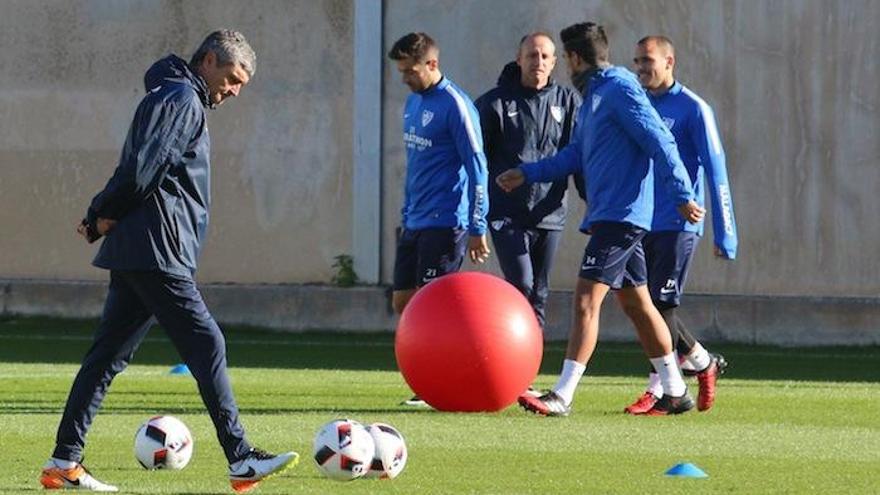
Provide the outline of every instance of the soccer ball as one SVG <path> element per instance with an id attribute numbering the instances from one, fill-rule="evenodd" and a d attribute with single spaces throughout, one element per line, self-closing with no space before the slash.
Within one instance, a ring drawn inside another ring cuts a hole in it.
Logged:
<path id="1" fill-rule="evenodd" d="M 142 424 L 135 435 L 134 450 L 137 461 L 147 470 L 162 469 L 179 470 L 184 468 L 190 460 L 193 452 L 194 441 L 190 432 L 184 423 L 172 416 L 155 416 Z"/>
<path id="2" fill-rule="evenodd" d="M 353 480 L 366 474 L 370 467 L 375 450 L 373 438 L 364 426 L 357 421 L 345 419 L 338 419 L 324 425 L 319 431 L 315 438 L 313 447 L 314 459 L 320 471 L 327 476 L 333 479 L 342 481 Z"/>
<path id="3" fill-rule="evenodd" d="M 390 425 L 382 423 L 373 423 L 368 428 L 375 445 L 375 451 L 370 469 L 364 477 L 371 478 L 392 479 L 399 475 L 406 465 L 408 452 L 404 439 L 400 432 Z"/>

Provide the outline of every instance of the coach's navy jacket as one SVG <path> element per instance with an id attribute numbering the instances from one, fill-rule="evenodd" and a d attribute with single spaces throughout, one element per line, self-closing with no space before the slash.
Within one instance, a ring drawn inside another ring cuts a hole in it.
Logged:
<path id="1" fill-rule="evenodd" d="M 210 104 L 205 81 L 193 71 L 183 59 L 170 55 L 154 64 L 146 73 L 144 79 L 147 94 L 138 106 L 116 169 L 103 190 L 95 196 L 87 213 L 87 219 L 93 228 L 97 217 L 118 220 L 117 225 L 105 238 L 93 263 L 97 267 L 116 270 L 151 270 L 192 277 L 196 269 L 200 248 L 206 234 L 210 196 L 209 138 L 205 110 Z"/>
<path id="2" fill-rule="evenodd" d="M 506 193 L 497 186 L 495 179 L 499 174 L 522 163 L 533 162 L 553 155 L 569 142 L 581 99 L 575 90 L 561 86 L 551 79 L 545 88 L 537 90 L 522 86 L 520 68 L 514 61 L 505 66 L 498 80 L 498 86 L 481 96 L 476 103 L 479 112 L 489 171 L 489 221 L 508 218 L 518 227 L 563 230 L 567 209 L 567 178 L 555 182 L 537 183 Z M 580 179 L 576 177 L 576 184 L 580 187 Z"/>

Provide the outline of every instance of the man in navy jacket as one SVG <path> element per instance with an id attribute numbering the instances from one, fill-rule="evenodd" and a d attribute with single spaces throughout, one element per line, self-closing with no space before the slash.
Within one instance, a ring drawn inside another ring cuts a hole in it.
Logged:
<path id="1" fill-rule="evenodd" d="M 189 63 L 173 55 L 157 61 L 144 75 L 146 94 L 137 109 L 116 169 L 103 190 L 95 196 L 78 230 L 90 243 L 105 237 L 93 265 L 110 270 L 110 286 L 101 321 L 93 342 L 74 381 L 58 429 L 54 453 L 42 470 L 41 483 L 47 488 L 117 491 L 116 487 L 96 480 L 81 464 L 86 434 L 115 375 L 124 370 L 155 319 L 160 323 L 193 374 L 229 464 L 231 488 L 240 493 L 252 489 L 262 479 L 294 464 L 298 459 L 296 452 L 274 455 L 252 447 L 246 439 L 227 374 L 225 338 L 207 308 L 193 278 L 201 245 L 205 240 L 210 202 L 210 148 L 205 109 L 219 106 L 230 97 L 237 96 L 255 73 L 255 55 L 244 36 L 235 31 L 221 30 L 208 35 Z"/>
<path id="2" fill-rule="evenodd" d="M 549 291 L 549 276 L 554 256 L 562 236 L 567 212 L 568 178 L 546 183 L 535 183 L 507 194 L 494 183 L 494 179 L 503 172 L 524 162 L 536 161 L 554 154 L 569 143 L 581 97 L 571 88 L 558 85 L 550 76 L 556 63 L 555 46 L 549 34 L 539 32 L 526 35 L 519 45 L 516 61 L 506 64 L 496 86 L 475 101 L 480 117 L 489 172 L 489 226 L 499 263 L 506 280 L 519 289 L 530 302 L 542 328 L 545 323 L 545 304 Z"/>

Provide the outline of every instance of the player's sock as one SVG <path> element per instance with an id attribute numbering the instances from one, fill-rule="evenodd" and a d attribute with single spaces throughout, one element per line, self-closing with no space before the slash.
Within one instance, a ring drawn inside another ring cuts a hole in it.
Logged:
<path id="1" fill-rule="evenodd" d="M 663 387 L 660 380 L 659 374 L 657 372 L 653 372 L 649 374 L 649 378 L 648 385 L 646 391 L 650 393 L 659 399 L 663 394 Z"/>
<path id="2" fill-rule="evenodd" d="M 674 316 L 675 332 L 679 337 L 675 348 L 680 355 L 684 356 L 689 355 L 697 341 L 693 335 L 684 324 L 676 312 Z"/>
<path id="3" fill-rule="evenodd" d="M 585 365 L 581 364 L 574 360 L 568 359 L 564 359 L 563 368 L 557 383 L 552 390 L 564 401 L 566 405 L 570 405 L 573 399 L 573 395 L 580 380 L 585 371 Z"/>
<path id="4" fill-rule="evenodd" d="M 650 358 L 650 362 L 658 373 L 664 394 L 676 397 L 684 395 L 687 390 L 680 371 L 678 367 L 675 353 L 672 352 L 668 354 L 660 357 Z"/>
<path id="5" fill-rule="evenodd" d="M 706 349 L 698 342 L 696 342 L 693 347 L 691 352 L 687 357 L 688 362 L 690 362 L 696 371 L 704 371 L 711 363 L 711 357 Z"/>

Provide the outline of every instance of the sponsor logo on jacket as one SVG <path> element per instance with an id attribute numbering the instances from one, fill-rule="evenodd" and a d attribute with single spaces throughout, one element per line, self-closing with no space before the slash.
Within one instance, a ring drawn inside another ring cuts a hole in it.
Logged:
<path id="1" fill-rule="evenodd" d="M 416 149 L 419 151 L 423 151 L 427 148 L 432 147 L 432 140 L 419 135 L 416 133 L 415 126 L 411 126 L 403 135 L 405 144 L 408 149 Z"/>

